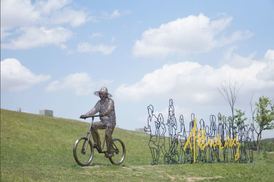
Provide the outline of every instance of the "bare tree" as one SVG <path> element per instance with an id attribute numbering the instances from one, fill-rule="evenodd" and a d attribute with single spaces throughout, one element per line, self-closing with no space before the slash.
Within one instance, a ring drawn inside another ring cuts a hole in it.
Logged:
<path id="1" fill-rule="evenodd" d="M 231 111 L 232 131 L 232 136 L 234 139 L 234 129 L 235 111 L 235 104 L 237 99 L 238 91 L 239 93 L 239 88 L 236 83 L 236 82 L 231 83 L 230 80 L 229 82 L 223 83 L 219 89 L 218 87 L 218 90 L 223 97 L 228 103 Z"/>
<path id="2" fill-rule="evenodd" d="M 251 120 L 254 125 L 255 119 L 255 109 L 253 107 L 253 99 L 254 95 L 251 96 L 253 97 L 251 97 L 249 105 L 250 105 L 251 115 L 252 116 Z"/>

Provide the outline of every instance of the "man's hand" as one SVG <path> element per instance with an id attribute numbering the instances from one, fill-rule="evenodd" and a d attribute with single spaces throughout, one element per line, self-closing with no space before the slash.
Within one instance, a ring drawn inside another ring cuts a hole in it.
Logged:
<path id="1" fill-rule="evenodd" d="M 83 115 L 81 115 L 80 117 L 81 119 L 85 119 L 89 116 Z"/>
<path id="2" fill-rule="evenodd" d="M 144 131 L 147 133 L 151 132 L 151 130 L 150 126 L 148 127 L 144 126 Z"/>
<path id="3" fill-rule="evenodd" d="M 105 115 L 107 114 L 103 113 L 98 115 L 101 117 L 107 116 Z"/>

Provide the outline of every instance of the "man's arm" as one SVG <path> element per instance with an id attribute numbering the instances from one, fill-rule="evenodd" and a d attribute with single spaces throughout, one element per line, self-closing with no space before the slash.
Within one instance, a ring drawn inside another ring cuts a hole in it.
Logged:
<path id="1" fill-rule="evenodd" d="M 99 106 L 100 108 L 99 104 L 99 100 L 94 107 L 89 111 L 85 114 L 80 116 L 80 118 L 84 118 L 83 119 L 90 117 L 99 112 Z"/>

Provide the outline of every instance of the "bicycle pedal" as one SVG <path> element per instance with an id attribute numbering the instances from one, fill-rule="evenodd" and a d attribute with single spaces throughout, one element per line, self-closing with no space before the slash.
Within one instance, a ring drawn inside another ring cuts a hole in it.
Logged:
<path id="1" fill-rule="evenodd" d="M 93 148 L 97 149 L 98 152 L 102 152 L 101 148 L 97 145 L 95 144 L 94 143 Z"/>

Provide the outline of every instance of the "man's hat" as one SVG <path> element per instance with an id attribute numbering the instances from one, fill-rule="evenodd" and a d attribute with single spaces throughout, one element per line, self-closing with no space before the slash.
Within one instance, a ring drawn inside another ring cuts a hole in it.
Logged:
<path id="1" fill-rule="evenodd" d="M 95 91 L 94 94 L 97 96 L 99 96 L 100 93 L 104 93 L 107 94 L 108 97 L 112 97 L 112 95 L 108 93 L 108 89 L 106 87 L 102 87 L 99 91 Z"/>

